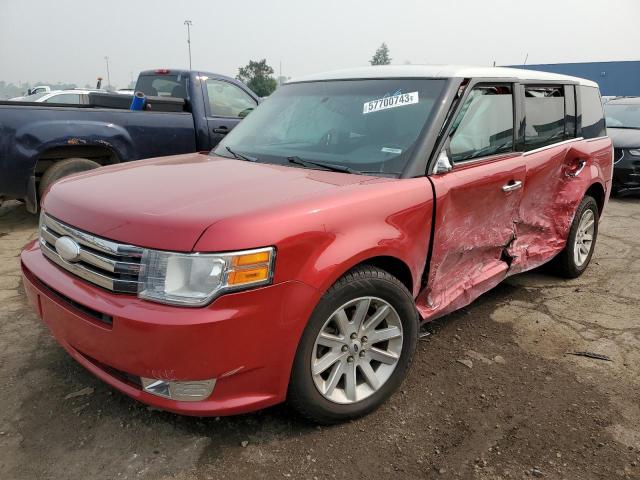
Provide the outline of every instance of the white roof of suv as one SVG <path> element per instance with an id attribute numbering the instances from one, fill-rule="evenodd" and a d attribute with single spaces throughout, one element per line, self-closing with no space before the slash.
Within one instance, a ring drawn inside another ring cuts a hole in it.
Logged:
<path id="1" fill-rule="evenodd" d="M 558 74 L 532 70 L 501 67 L 479 67 L 459 65 L 387 65 L 383 66 L 372 66 L 332 71 L 295 78 L 287 83 L 314 81 L 350 79 L 404 78 L 498 78 L 525 80 L 548 80 L 577 82 L 582 85 L 594 87 L 599 86 L 595 82 L 581 78 Z"/>

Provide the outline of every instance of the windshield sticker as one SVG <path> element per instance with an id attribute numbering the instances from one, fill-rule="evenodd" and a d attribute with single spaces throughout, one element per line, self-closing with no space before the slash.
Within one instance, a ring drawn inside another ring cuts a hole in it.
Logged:
<path id="1" fill-rule="evenodd" d="M 363 108 L 363 114 L 366 114 L 387 109 L 409 105 L 419 103 L 419 91 L 413 92 L 396 94 L 367 102 L 364 103 Z"/>
<path id="2" fill-rule="evenodd" d="M 402 153 L 402 150 L 397 148 L 383 147 L 381 150 L 381 152 L 387 153 L 396 154 L 398 155 Z"/>

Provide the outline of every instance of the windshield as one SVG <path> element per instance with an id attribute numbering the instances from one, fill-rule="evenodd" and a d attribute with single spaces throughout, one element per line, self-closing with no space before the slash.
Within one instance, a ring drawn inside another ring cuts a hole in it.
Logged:
<path id="1" fill-rule="evenodd" d="M 312 82 L 286 85 L 280 88 L 226 136 L 213 153 L 231 158 L 236 153 L 260 162 L 287 164 L 307 168 L 324 168 L 319 163 L 364 173 L 399 176 L 407 164 L 422 130 L 431 114 L 436 100 L 444 89 L 445 80 L 405 79 L 383 79 L 379 80 L 355 80 Z M 318 164 L 304 163 L 299 160 Z"/>
<path id="2" fill-rule="evenodd" d="M 640 129 L 640 103 L 636 104 L 605 104 L 604 107 L 607 127 L 616 128 L 629 128 Z"/>

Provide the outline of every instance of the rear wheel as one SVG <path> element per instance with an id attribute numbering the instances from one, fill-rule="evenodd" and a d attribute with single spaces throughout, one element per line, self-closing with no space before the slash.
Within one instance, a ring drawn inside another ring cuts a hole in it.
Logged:
<path id="1" fill-rule="evenodd" d="M 101 165 L 95 161 L 83 158 L 70 158 L 58 161 L 49 167 L 42 176 L 39 184 L 38 191 L 39 199 L 41 199 L 49 187 L 58 180 L 69 175 L 94 169 L 100 167 Z"/>
<path id="2" fill-rule="evenodd" d="M 599 211 L 595 199 L 589 196 L 585 196 L 579 205 L 570 229 L 566 245 L 562 252 L 554 259 L 554 272 L 566 278 L 575 278 L 581 275 L 586 269 L 592 257 L 595 246 L 598 230 Z"/>
<path id="3" fill-rule="evenodd" d="M 336 423 L 364 415 L 378 407 L 398 388 L 405 376 L 416 347 L 418 318 L 412 296 L 400 281 L 385 271 L 369 266 L 364 266 L 353 270 L 338 280 L 319 302 L 303 334 L 295 359 L 289 386 L 289 402 L 306 418 L 319 423 Z"/>

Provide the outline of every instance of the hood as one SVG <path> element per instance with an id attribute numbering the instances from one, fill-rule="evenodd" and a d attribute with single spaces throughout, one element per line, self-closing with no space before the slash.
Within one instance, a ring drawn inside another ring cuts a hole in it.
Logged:
<path id="1" fill-rule="evenodd" d="M 82 230 L 116 241 L 149 248 L 190 252 L 198 239 L 209 226 L 230 218 L 249 218 L 286 210 L 304 202 L 319 202 L 340 192 L 347 192 L 360 188 L 362 184 L 395 181 L 390 179 L 266 164 L 195 154 L 190 154 L 133 162 L 107 167 L 63 179 L 52 186 L 43 203 L 46 212 L 60 220 Z"/>
<path id="2" fill-rule="evenodd" d="M 607 134 L 612 140 L 615 148 L 640 148 L 640 129 L 625 129 L 621 128 L 607 127 Z"/>

